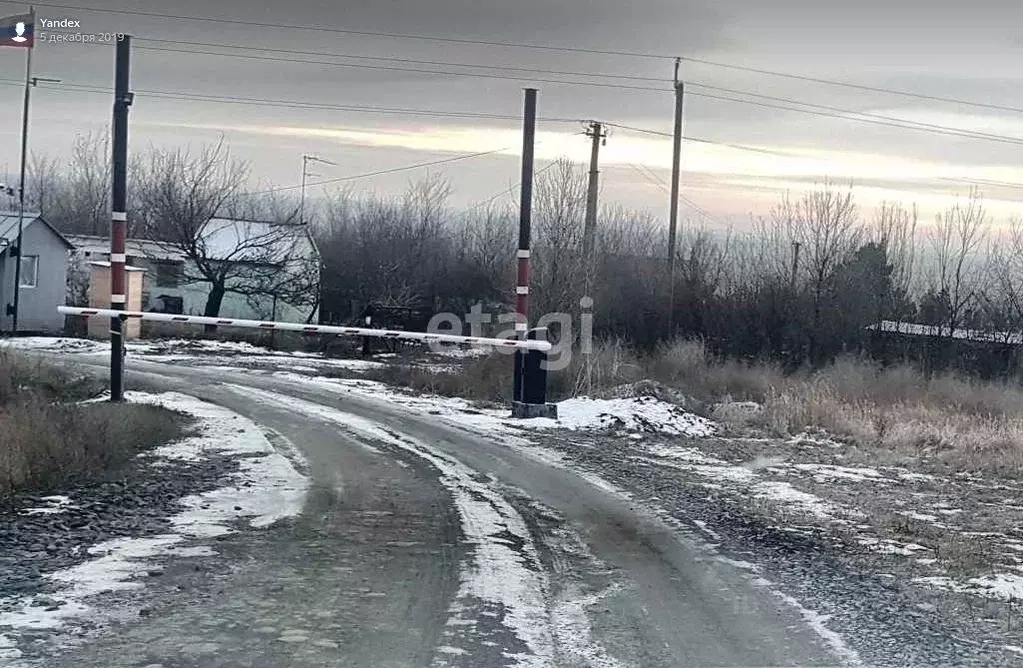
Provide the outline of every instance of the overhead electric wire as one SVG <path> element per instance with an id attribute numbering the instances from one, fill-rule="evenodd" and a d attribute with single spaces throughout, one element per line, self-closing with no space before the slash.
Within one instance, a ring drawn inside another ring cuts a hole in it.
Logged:
<path id="1" fill-rule="evenodd" d="M 276 29 L 291 29 L 307 31 L 460 44 L 615 56 L 669 61 L 676 59 L 675 55 L 607 49 L 594 49 L 542 44 L 444 37 L 418 34 L 363 31 L 324 26 L 275 23 L 177 14 L 54 3 L 36 2 L 36 6 L 52 8 L 201 22 L 206 23 L 213 22 Z M 1023 114 L 1023 108 L 982 102 L 960 98 L 932 95 L 885 87 L 864 85 L 843 81 L 721 62 L 703 58 L 679 56 L 685 62 L 807 82 L 871 92 Z M 22 4 L 11 0 L 0 0 L 6 4 Z M 222 45 L 226 48 L 246 48 L 234 45 Z M 273 49 L 274 53 L 287 52 L 281 49 Z"/>
<path id="2" fill-rule="evenodd" d="M 521 186 L 521 180 L 515 184 L 484 200 L 464 210 L 463 213 L 468 213 L 488 206 L 502 196 L 512 192 Z M 557 165 L 558 161 L 554 160 L 544 167 L 535 171 L 534 178 L 538 177 Z"/>
<path id="3" fill-rule="evenodd" d="M 453 157 L 382 170 L 335 178 L 304 184 L 306 188 L 362 179 L 443 164 L 514 150 L 517 147 L 513 146 L 479 152 L 459 155 Z M 303 188 L 302 184 L 297 185 L 283 186 L 260 190 L 240 193 L 245 196 L 268 194 Z"/>
<path id="4" fill-rule="evenodd" d="M 702 98 L 739 103 L 830 118 L 964 138 L 1023 145 L 1023 137 L 980 132 L 936 124 L 902 119 L 870 112 L 848 109 L 748 91 L 689 81 L 686 86 L 756 98 L 751 100 L 689 90 L 688 94 Z M 444 76 L 517 81 L 528 83 L 545 83 L 641 91 L 661 92 L 665 89 L 648 86 L 640 86 L 618 83 L 538 78 L 474 72 L 465 72 L 420 68 L 378 65 L 371 65 L 300 59 L 289 59 L 280 57 L 159 47 L 139 47 L 146 50 L 199 55 L 209 55 L 251 60 L 334 66 L 343 68 L 406 72 Z M 451 65 L 462 67 L 480 67 L 476 65 Z M 580 72 L 577 76 L 595 76 Z M 528 71 L 547 72 L 542 70 L 524 70 Z"/>

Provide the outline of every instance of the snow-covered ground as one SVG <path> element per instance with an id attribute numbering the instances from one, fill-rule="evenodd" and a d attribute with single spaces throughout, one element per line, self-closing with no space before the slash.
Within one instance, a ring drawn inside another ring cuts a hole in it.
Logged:
<path id="1" fill-rule="evenodd" d="M 574 398 L 558 403 L 558 418 L 512 419 L 508 410 L 479 408 L 462 398 L 411 395 L 379 382 L 356 379 L 312 378 L 288 372 L 274 373 L 275 378 L 340 393 L 350 392 L 370 398 L 399 404 L 416 412 L 434 415 L 443 420 L 474 429 L 497 429 L 507 434 L 524 430 L 565 429 L 580 431 L 600 431 L 612 434 L 631 434 L 656 433 L 684 437 L 700 437 L 712 435 L 716 428 L 713 422 L 652 397 L 638 397 L 626 399 L 594 399 L 586 397 Z"/>
<path id="2" fill-rule="evenodd" d="M 182 558 L 212 554 L 211 548 L 202 541 L 234 531 L 231 525 L 240 519 L 255 527 L 266 527 L 283 518 L 297 515 L 301 511 L 309 484 L 307 478 L 295 469 L 304 466 L 295 452 L 281 453 L 276 451 L 258 425 L 226 409 L 177 393 L 155 395 L 128 391 L 126 398 L 133 402 L 155 404 L 190 415 L 198 421 L 198 434 L 143 454 L 154 466 L 171 459 L 198 461 L 210 454 L 242 456 L 240 470 L 219 489 L 181 499 L 184 510 L 171 518 L 174 531 L 156 536 L 110 540 L 84 548 L 93 558 L 76 566 L 44 575 L 46 579 L 59 586 L 59 591 L 45 598 L 63 601 L 59 606 L 38 601 L 36 596 L 1 601 L 6 612 L 0 613 L 0 658 L 18 658 L 10 635 L 24 629 L 59 629 L 69 619 L 97 614 L 93 598 L 109 592 L 143 587 L 138 577 L 152 568 L 155 562 L 171 557 Z M 30 514 L 61 512 L 73 504 L 67 497 L 45 497 L 46 505 L 28 510 Z"/>

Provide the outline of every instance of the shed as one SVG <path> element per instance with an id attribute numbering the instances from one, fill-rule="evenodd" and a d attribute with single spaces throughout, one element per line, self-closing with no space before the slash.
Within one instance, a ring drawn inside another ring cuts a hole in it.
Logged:
<path id="1" fill-rule="evenodd" d="M 22 243 L 18 317 L 17 327 L 19 333 L 53 333 L 63 331 L 65 317 L 57 312 L 57 307 L 65 304 L 69 255 L 74 246 L 37 213 L 26 213 L 22 216 L 16 213 L 0 213 L 0 332 L 12 332 L 14 325 L 13 314 L 16 266 L 19 262 L 17 250 L 19 217 L 21 221 Z"/>
<path id="2" fill-rule="evenodd" d="M 89 306 L 93 308 L 109 309 L 111 305 L 111 263 L 106 261 L 94 261 L 89 263 L 90 267 L 89 292 Z M 134 311 L 142 311 L 142 294 L 145 269 L 128 265 L 126 268 L 126 299 L 125 310 Z M 92 317 L 88 323 L 88 333 L 90 338 L 110 338 L 110 319 Z M 141 320 L 136 317 L 127 320 L 123 330 L 125 340 L 138 339 L 141 334 Z"/>

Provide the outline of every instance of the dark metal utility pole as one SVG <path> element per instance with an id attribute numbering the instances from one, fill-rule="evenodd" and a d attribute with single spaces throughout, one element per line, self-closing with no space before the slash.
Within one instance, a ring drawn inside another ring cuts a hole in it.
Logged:
<path id="1" fill-rule="evenodd" d="M 793 293 L 796 287 L 801 245 L 798 241 L 792 242 L 794 250 L 790 281 L 790 289 Z"/>
<path id="2" fill-rule="evenodd" d="M 674 118 L 672 175 L 669 230 L 669 254 L 668 258 L 669 290 L 668 317 L 668 337 L 672 338 L 674 334 L 675 280 L 677 234 L 680 183 L 681 173 L 681 161 L 684 93 L 684 85 L 679 79 L 680 58 L 676 58 L 674 72 L 675 107 Z"/>
<path id="3" fill-rule="evenodd" d="M 124 311 L 126 304 L 126 282 L 125 278 L 127 217 L 126 212 L 128 145 L 128 115 L 133 96 L 129 90 L 130 80 L 130 36 L 124 35 L 116 45 L 112 146 L 112 198 L 110 263 L 111 273 L 111 310 Z M 124 360 L 123 317 L 113 317 L 111 321 L 111 343 L 110 388 L 112 402 L 123 402 L 123 364 Z"/>
<path id="4" fill-rule="evenodd" d="M 595 262 L 593 257 L 594 252 L 599 186 L 599 151 L 602 143 L 606 144 L 607 133 L 600 122 L 592 121 L 587 126 L 586 135 L 592 139 L 589 177 L 583 241 L 583 253 L 585 288 L 585 296 L 590 296 L 591 284 Z"/>
<path id="5" fill-rule="evenodd" d="M 516 288 L 518 317 L 515 326 L 518 338 L 525 339 L 528 328 L 529 303 L 531 219 L 534 170 L 534 153 L 537 95 L 537 89 L 527 88 L 525 91 L 521 180 L 519 240 L 517 255 L 517 284 Z M 514 358 L 514 374 L 513 397 L 514 401 L 522 401 L 522 376 L 524 356 L 521 350 L 517 348 Z"/>
<path id="6" fill-rule="evenodd" d="M 27 150 L 29 123 L 30 100 L 33 41 L 27 42 L 26 57 L 26 69 L 23 104 L 20 167 L 18 228 L 16 246 L 16 253 L 10 253 L 15 259 L 15 274 L 13 302 L 10 314 L 12 318 L 12 333 L 17 335 L 18 329 L 21 283 L 21 268 L 24 256 L 23 247 L 24 214 L 25 210 L 26 172 Z M 30 15 L 34 32 L 35 19 L 34 8 L 30 8 Z"/>

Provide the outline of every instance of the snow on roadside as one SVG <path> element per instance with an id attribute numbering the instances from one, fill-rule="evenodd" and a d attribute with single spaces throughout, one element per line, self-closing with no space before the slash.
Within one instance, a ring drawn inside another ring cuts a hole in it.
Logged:
<path id="1" fill-rule="evenodd" d="M 352 393 L 394 404 L 422 413 L 427 413 L 475 431 L 488 431 L 497 428 L 505 432 L 519 432 L 529 429 L 607 430 L 655 433 L 688 437 L 710 436 L 717 430 L 713 422 L 688 412 L 678 406 L 650 397 L 637 397 L 625 399 L 593 399 L 585 397 L 569 399 L 558 403 L 558 419 L 541 418 L 515 419 L 510 417 L 507 410 L 478 409 L 465 399 L 434 396 L 410 396 L 380 382 L 349 379 L 309 378 L 298 374 L 281 372 L 273 374 L 276 379 L 311 385 L 337 393 Z"/>
<path id="2" fill-rule="evenodd" d="M 282 518 L 296 515 L 301 511 L 309 481 L 294 469 L 288 459 L 277 453 L 260 428 L 254 423 L 230 411 L 183 394 L 171 393 L 155 395 L 128 391 L 125 396 L 129 401 L 159 405 L 189 414 L 200 421 L 200 433 L 151 451 L 145 455 L 156 463 L 161 459 L 201 460 L 206 454 L 247 455 L 240 463 L 240 471 L 223 488 L 181 499 L 186 510 L 170 518 L 175 532 L 143 538 L 122 538 L 103 542 L 86 549 L 95 559 L 42 576 L 64 587 L 48 597 L 65 601 L 60 607 L 40 605 L 35 596 L 5 601 L 10 612 L 0 613 L 0 628 L 27 629 L 57 629 L 70 619 L 93 613 L 92 597 L 109 592 L 142 587 L 134 578 L 150 569 L 152 560 L 168 556 L 188 557 L 211 554 L 206 546 L 183 546 L 187 540 L 222 535 L 233 531 L 229 524 L 238 519 L 247 519 L 252 527 L 265 527 Z"/>
<path id="3" fill-rule="evenodd" d="M 109 351 L 109 343 L 84 339 L 61 337 L 18 337 L 14 338 L 0 339 L 0 349 L 5 348 L 23 350 L 33 350 L 49 352 L 74 353 L 94 353 Z"/>
<path id="4" fill-rule="evenodd" d="M 598 429 L 605 430 L 612 429 L 633 432 L 646 432 L 689 437 L 705 437 L 715 434 L 716 428 L 713 422 L 688 412 L 676 405 L 665 402 L 651 396 L 642 396 L 623 399 L 595 399 L 587 397 L 576 397 L 558 403 L 558 419 L 540 418 L 524 421 L 527 425 L 536 428 Z"/>
<path id="5" fill-rule="evenodd" d="M 1023 576 L 1009 573 L 997 573 L 968 579 L 964 581 L 958 581 L 946 576 L 935 576 L 914 578 L 914 582 L 930 586 L 934 588 L 961 593 L 968 593 L 994 599 L 1007 600 L 1018 600 L 1023 598 Z"/>

